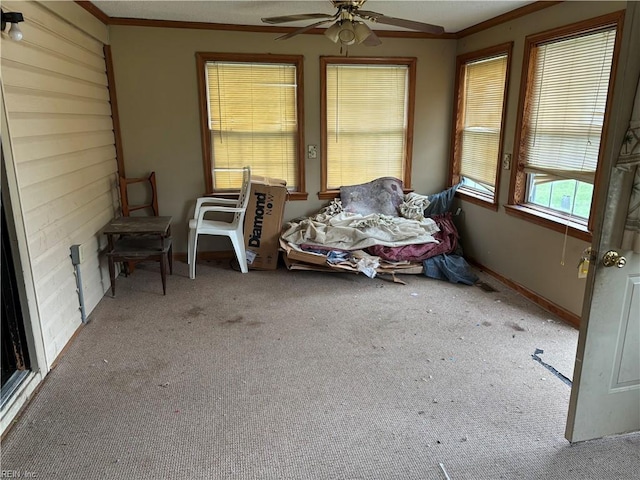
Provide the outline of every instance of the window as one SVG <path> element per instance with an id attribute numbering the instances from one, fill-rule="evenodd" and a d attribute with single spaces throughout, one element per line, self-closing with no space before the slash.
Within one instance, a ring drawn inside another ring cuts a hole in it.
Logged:
<path id="1" fill-rule="evenodd" d="M 302 56 L 222 54 L 198 53 L 197 58 L 201 112 L 203 155 L 207 193 L 226 191 L 235 188 L 227 179 L 213 174 L 215 168 L 239 168 L 249 164 L 254 174 L 285 179 L 293 198 L 304 199 L 304 164 L 302 126 Z"/>
<path id="2" fill-rule="evenodd" d="M 410 188 L 410 181 L 414 99 L 415 95 L 415 58 L 365 58 L 321 57 L 322 105 L 322 174 L 320 198 L 334 198 L 340 186 L 364 183 L 379 177 L 390 176 L 402 179 L 405 188 Z"/>
<path id="3" fill-rule="evenodd" d="M 454 185 L 463 182 L 458 192 L 472 202 L 497 208 L 497 196 L 499 177 L 500 159 L 502 155 L 502 144 L 509 66 L 512 42 L 480 51 L 458 56 L 456 68 L 456 83 L 454 107 L 454 120 L 450 184 Z"/>
<path id="4" fill-rule="evenodd" d="M 616 49 L 617 28 L 622 16 L 616 13 L 558 31 L 528 37 L 525 46 L 524 81 L 517 129 L 515 158 L 517 165 L 512 174 L 509 212 L 586 240 L 590 239 L 590 217 L 594 192 L 598 185 L 598 169 L 602 136 L 610 93 L 609 88 Z"/>

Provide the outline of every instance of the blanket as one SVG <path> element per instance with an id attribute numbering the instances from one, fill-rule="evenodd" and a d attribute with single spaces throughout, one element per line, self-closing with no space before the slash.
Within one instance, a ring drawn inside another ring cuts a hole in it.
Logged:
<path id="1" fill-rule="evenodd" d="M 344 250 L 356 250 L 363 249 L 376 245 L 381 245 L 391 247 L 420 243 L 439 243 L 433 236 L 439 229 L 434 220 L 427 218 L 421 221 L 375 213 L 366 215 L 342 211 L 333 215 L 327 213 L 326 209 L 312 217 L 290 222 L 281 236 L 283 240 L 295 244 L 316 245 Z"/>
<path id="2" fill-rule="evenodd" d="M 457 185 L 430 197 L 411 192 L 400 197 L 402 183 L 397 179 L 386 177 L 370 183 L 341 188 L 341 196 L 310 217 L 303 217 L 290 221 L 281 233 L 281 246 L 286 253 L 285 262 L 290 269 L 308 269 L 308 265 L 313 265 L 311 269 L 324 267 L 330 270 L 360 271 L 372 277 L 377 273 L 424 273 L 426 262 L 438 257 L 457 252 L 459 248 L 459 236 L 450 212 L 451 204 Z M 306 268 L 298 266 L 308 264 Z"/>
<path id="3" fill-rule="evenodd" d="M 368 250 L 369 253 L 391 262 L 405 261 L 418 262 L 439 255 L 453 253 L 458 247 L 459 235 L 452 219 L 451 212 L 440 215 L 435 215 L 431 217 L 439 228 L 438 232 L 434 234 L 434 238 L 439 242 L 433 243 L 414 244 L 396 247 L 391 247 L 379 245 L 372 246 Z"/>

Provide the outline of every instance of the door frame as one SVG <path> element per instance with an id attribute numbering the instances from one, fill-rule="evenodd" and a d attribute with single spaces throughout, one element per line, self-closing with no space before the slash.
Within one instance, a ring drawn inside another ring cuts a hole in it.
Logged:
<path id="1" fill-rule="evenodd" d="M 0 205 L 2 212 L 2 221 L 0 228 L 2 235 L 2 256 L 0 260 L 0 267 L 2 267 L 2 279 L 1 283 L 3 308 L 2 313 L 2 362 L 3 376 L 1 388 L 2 396 L 0 400 L 0 409 L 13 394 L 14 390 L 31 370 L 25 334 L 24 322 L 22 312 L 22 306 L 19 295 L 18 286 L 14 269 L 13 254 L 11 248 L 12 242 L 10 238 L 6 218 L 4 204 L 0 200 Z"/>
<path id="2" fill-rule="evenodd" d="M 30 371 L 24 378 L 0 411 L 0 435 L 4 433 L 46 375 L 48 366 L 42 333 L 36 290 L 33 278 L 26 231 L 23 216 L 20 193 L 15 167 L 11 137 L 5 105 L 4 85 L 0 77 L 0 142 L 2 150 L 0 192 L 5 212 L 20 302 L 21 306 L 30 366 Z"/>

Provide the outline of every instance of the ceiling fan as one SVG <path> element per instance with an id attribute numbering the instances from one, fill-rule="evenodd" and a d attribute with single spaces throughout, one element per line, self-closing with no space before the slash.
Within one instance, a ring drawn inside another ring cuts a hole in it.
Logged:
<path id="1" fill-rule="evenodd" d="M 324 19 L 276 38 L 281 41 L 306 32 L 314 28 L 328 23 L 336 22 L 325 30 L 324 34 L 335 43 L 340 43 L 344 45 L 363 44 L 369 46 L 376 46 L 382 44 L 378 37 L 363 20 L 371 22 L 397 26 L 426 33 L 438 35 L 444 33 L 444 28 L 440 26 L 404 19 L 387 16 L 383 14 L 364 10 L 360 10 L 366 0 L 330 0 L 337 12 L 332 15 L 321 13 L 298 14 L 283 16 L 262 18 L 263 23 L 276 24 L 303 20 Z"/>

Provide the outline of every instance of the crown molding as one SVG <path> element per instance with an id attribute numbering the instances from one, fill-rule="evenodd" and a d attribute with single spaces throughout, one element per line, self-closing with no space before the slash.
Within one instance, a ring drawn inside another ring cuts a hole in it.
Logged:
<path id="1" fill-rule="evenodd" d="M 110 25 L 109 24 L 110 17 L 101 10 L 90 1 L 86 1 L 76 0 L 76 3 L 93 15 L 99 20 L 106 25 Z"/>
<path id="2" fill-rule="evenodd" d="M 456 38 L 463 38 L 498 25 L 530 14 L 564 2 L 562 1 L 551 1 L 541 0 L 510 11 L 498 16 L 462 30 L 456 33 Z"/>
<path id="3" fill-rule="evenodd" d="M 163 20 L 155 20 L 119 17 L 110 17 L 101 10 L 90 1 L 76 0 L 77 4 L 92 14 L 105 25 L 136 26 L 163 28 L 176 28 L 231 31 L 262 33 L 289 33 L 294 31 L 299 27 L 280 27 L 253 25 L 241 25 Z M 455 33 L 445 33 L 441 35 L 436 35 L 419 32 L 379 30 L 374 30 L 378 37 L 387 38 L 430 39 L 459 39 L 479 32 L 495 26 L 564 2 L 540 0 L 477 24 Z M 304 34 L 323 34 L 326 29 L 314 28 Z"/>

